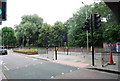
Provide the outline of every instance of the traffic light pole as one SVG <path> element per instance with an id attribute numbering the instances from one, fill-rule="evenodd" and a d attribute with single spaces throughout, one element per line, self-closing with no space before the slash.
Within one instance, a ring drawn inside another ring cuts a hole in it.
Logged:
<path id="1" fill-rule="evenodd" d="M 89 52 L 89 45 L 88 34 L 88 30 L 86 31 L 87 37 L 87 55 Z"/>
<path id="2" fill-rule="evenodd" d="M 94 42 L 93 33 L 93 24 L 92 13 L 91 16 L 91 29 L 92 41 L 92 66 L 94 66 L 94 45 L 93 40 Z"/>

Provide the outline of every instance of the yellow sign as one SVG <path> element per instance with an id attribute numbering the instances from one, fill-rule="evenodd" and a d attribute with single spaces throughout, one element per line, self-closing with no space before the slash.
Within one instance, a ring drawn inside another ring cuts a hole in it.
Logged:
<path id="1" fill-rule="evenodd" d="M 66 46 L 65 48 L 67 49 L 69 47 Z"/>
<path id="2" fill-rule="evenodd" d="M 58 49 L 60 48 L 56 47 L 56 51 L 58 51 Z"/>
<path id="3" fill-rule="evenodd" d="M 90 51 L 92 51 L 92 45 L 90 48 Z"/>

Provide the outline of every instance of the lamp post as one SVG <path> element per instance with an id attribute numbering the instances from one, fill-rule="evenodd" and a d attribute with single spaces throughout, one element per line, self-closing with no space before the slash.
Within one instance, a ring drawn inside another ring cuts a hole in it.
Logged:
<path id="1" fill-rule="evenodd" d="M 87 55 L 89 51 L 89 46 L 88 41 L 89 43 L 88 34 L 88 30 L 86 31 L 87 39 Z M 86 20 L 88 17 L 87 14 L 88 16 L 87 8 L 86 9 Z M 81 3 L 84 4 L 86 6 L 83 2 Z"/>
<path id="2" fill-rule="evenodd" d="M 8 36 L 6 37 L 7 41 L 5 43 L 5 37 L 3 33 L 4 32 L 9 33 L 9 31 L 2 31 L 2 41 L 3 49 L 4 49 L 6 45 L 7 50 L 9 45 L 8 40 Z"/>

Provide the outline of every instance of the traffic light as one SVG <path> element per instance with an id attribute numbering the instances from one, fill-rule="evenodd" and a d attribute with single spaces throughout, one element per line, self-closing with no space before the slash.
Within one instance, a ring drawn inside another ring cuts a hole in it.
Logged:
<path id="1" fill-rule="evenodd" d="M 2 9 L 0 9 L 0 16 L 2 13 Z"/>
<path id="2" fill-rule="evenodd" d="M 99 29 L 101 27 L 101 23 L 100 25 L 101 22 L 101 18 L 100 20 L 101 15 L 97 14 L 94 14 L 94 23 L 95 29 Z"/>
<path id="3" fill-rule="evenodd" d="M 2 2 L 0 0 L 0 23 L 2 20 Z"/>
<path id="4" fill-rule="evenodd" d="M 67 42 L 68 40 L 68 36 L 67 35 L 69 34 L 65 33 L 63 39 L 64 42 Z"/>
<path id="5" fill-rule="evenodd" d="M 90 24 L 89 19 L 86 19 L 85 24 L 86 25 L 82 27 L 82 30 L 87 31 L 85 30 L 89 30 L 90 26 Z"/>
<path id="6" fill-rule="evenodd" d="M 2 20 L 5 21 L 7 19 L 6 14 L 7 6 L 6 8 L 7 4 L 6 0 L 2 0 Z"/>

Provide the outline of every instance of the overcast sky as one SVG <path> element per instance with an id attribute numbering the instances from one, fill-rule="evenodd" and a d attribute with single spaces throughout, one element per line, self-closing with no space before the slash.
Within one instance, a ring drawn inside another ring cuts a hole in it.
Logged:
<path id="1" fill-rule="evenodd" d="M 72 14 L 78 10 L 79 8 L 85 4 L 89 4 L 93 3 L 93 0 L 7 0 L 7 21 L 3 22 L 1 26 L 0 27 L 7 26 L 13 27 L 15 24 L 19 24 L 21 20 L 21 16 L 28 14 L 28 15 L 31 14 L 37 14 L 44 19 L 44 22 L 48 22 L 46 23 L 53 25 L 56 21 L 60 21 L 64 22 L 65 21 L 70 17 L 72 17 Z M 84 2 L 84 4 L 81 3 Z"/>

